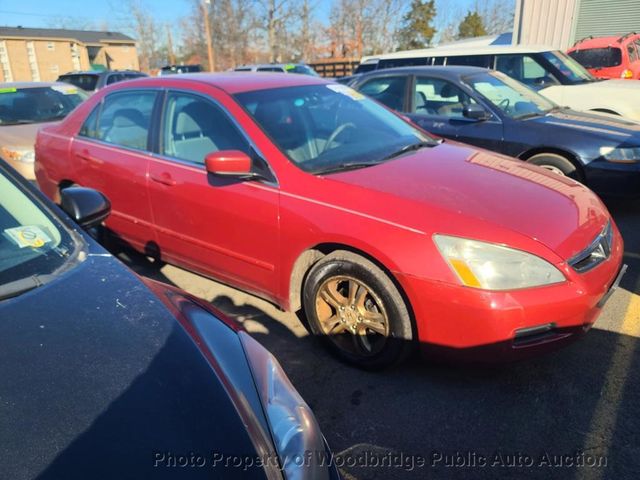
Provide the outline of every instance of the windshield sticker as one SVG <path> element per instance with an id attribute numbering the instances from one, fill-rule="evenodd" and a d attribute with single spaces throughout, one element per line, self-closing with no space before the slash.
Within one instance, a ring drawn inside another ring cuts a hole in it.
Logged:
<path id="1" fill-rule="evenodd" d="M 326 85 L 329 89 L 337 93 L 340 93 L 349 97 L 355 100 L 362 100 L 366 97 L 364 95 L 345 85 L 339 84 L 333 85 Z"/>
<path id="2" fill-rule="evenodd" d="M 4 230 L 4 233 L 21 248 L 31 247 L 34 248 L 41 248 L 47 243 L 51 242 L 52 240 L 39 226 L 21 226 L 19 227 L 10 228 Z"/>
<path id="3" fill-rule="evenodd" d="M 284 65 L 286 66 L 284 67 L 286 71 L 294 70 L 295 69 L 295 65 L 291 64 L 286 64 L 288 65 Z"/>
<path id="4" fill-rule="evenodd" d="M 70 86 L 58 85 L 54 85 L 50 88 L 65 95 L 69 95 L 76 94 L 78 93 L 78 89 L 76 87 Z"/>
<path id="5" fill-rule="evenodd" d="M 0 94 L 7 93 L 16 93 L 17 91 L 17 89 L 16 88 L 12 88 L 6 87 L 8 88 L 0 88 Z"/>

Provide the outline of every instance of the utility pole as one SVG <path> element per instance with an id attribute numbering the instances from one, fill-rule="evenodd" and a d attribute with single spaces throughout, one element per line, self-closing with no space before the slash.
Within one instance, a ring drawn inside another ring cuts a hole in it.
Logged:
<path id="1" fill-rule="evenodd" d="M 211 34 L 210 28 L 209 13 L 208 5 L 211 5 L 211 0 L 202 0 L 201 6 L 205 28 L 205 34 L 207 45 L 208 60 L 209 66 L 209 71 L 212 72 L 214 71 L 214 55 Z"/>
<path id="2" fill-rule="evenodd" d="M 166 25 L 167 33 L 167 45 L 168 49 L 169 65 L 174 65 L 176 64 L 176 60 L 175 55 L 173 49 L 172 38 L 171 34 L 170 25 L 168 24 Z"/>

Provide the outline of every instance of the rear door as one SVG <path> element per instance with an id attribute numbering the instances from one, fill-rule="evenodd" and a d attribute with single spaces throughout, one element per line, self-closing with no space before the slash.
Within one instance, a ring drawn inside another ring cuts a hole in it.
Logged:
<path id="1" fill-rule="evenodd" d="M 76 170 L 73 180 L 82 185 L 96 189 L 105 194 L 112 204 L 112 212 L 106 223 L 112 230 L 139 249 L 143 249 L 155 240 L 154 232 L 151 224 L 151 213 L 147 192 L 147 172 L 149 156 L 149 139 L 158 93 L 152 90 L 126 90 L 112 93 L 94 108 L 71 145 L 70 156 Z"/>
<path id="2" fill-rule="evenodd" d="M 463 115 L 463 110 L 466 105 L 479 103 L 473 97 L 460 86 L 452 81 L 424 75 L 426 76 L 416 76 L 412 86 L 413 96 L 411 110 L 408 115 L 417 124 L 426 130 L 438 135 L 474 145 L 499 151 L 502 138 L 502 123 L 495 117 L 480 121 L 468 118 Z"/>
<path id="3" fill-rule="evenodd" d="M 167 259 L 191 269 L 214 276 L 246 289 L 267 294 L 274 291 L 276 266 L 279 253 L 279 190 L 276 183 L 217 176 L 207 173 L 204 162 L 206 154 L 223 150 L 240 150 L 251 156 L 258 167 L 268 173 L 268 168 L 223 105 L 228 99 L 212 88 L 205 88 L 208 94 L 169 90 L 166 96 L 162 125 L 160 126 L 158 152 L 149 162 L 149 193 L 161 254 Z"/>

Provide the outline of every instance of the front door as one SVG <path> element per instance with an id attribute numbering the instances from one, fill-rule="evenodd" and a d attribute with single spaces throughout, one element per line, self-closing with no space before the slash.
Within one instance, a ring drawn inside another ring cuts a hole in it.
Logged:
<path id="1" fill-rule="evenodd" d="M 260 161 L 249 142 L 236 126 L 218 99 L 204 95 L 175 91 L 168 91 L 159 136 L 159 153 L 149 161 L 149 194 L 161 255 L 170 261 L 218 278 L 245 289 L 268 294 L 274 291 L 276 267 L 279 254 L 279 190 L 275 183 L 238 178 L 220 177 L 207 173 L 205 166 L 205 156 L 212 152 L 226 150 L 239 150 L 251 155 L 255 163 Z"/>
<path id="2" fill-rule="evenodd" d="M 408 115 L 414 122 L 422 128 L 437 135 L 484 148 L 499 151 L 503 133 L 501 121 L 494 117 L 484 120 L 470 119 L 464 116 L 463 110 L 466 105 L 478 103 L 473 97 L 459 86 L 448 80 L 426 76 L 417 76 L 413 88 L 413 103 Z"/>

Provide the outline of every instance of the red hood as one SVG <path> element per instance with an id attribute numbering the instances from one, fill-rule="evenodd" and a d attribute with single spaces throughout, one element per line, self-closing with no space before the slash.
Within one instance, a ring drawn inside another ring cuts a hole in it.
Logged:
<path id="1" fill-rule="evenodd" d="M 564 259 L 569 258 L 586 247 L 603 228 L 610 216 L 598 197 L 579 183 L 517 160 L 458 144 L 445 143 L 437 147 L 424 149 L 377 166 L 333 174 L 328 179 L 386 194 L 391 202 L 394 197 L 401 201 L 394 206 L 384 205 L 385 217 L 395 209 L 396 220 L 427 232 L 472 235 L 472 238 L 487 239 L 481 226 L 489 226 L 518 233 L 543 244 Z M 409 213 L 397 212 L 401 208 L 406 208 L 406 200 L 414 206 Z"/>

